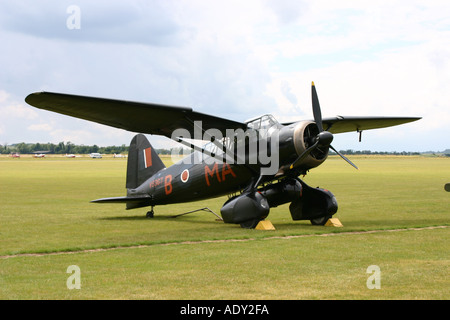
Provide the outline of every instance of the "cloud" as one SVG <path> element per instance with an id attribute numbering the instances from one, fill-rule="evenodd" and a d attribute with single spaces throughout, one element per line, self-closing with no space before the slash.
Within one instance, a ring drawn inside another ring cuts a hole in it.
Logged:
<path id="1" fill-rule="evenodd" d="M 90 132 L 86 130 L 79 130 L 61 129 L 51 130 L 50 135 L 53 139 L 51 140 L 55 141 L 59 141 L 70 142 L 76 144 L 87 144 L 83 142 L 86 141 L 92 140 L 93 136 L 92 137 L 92 132 Z"/>
<path id="2" fill-rule="evenodd" d="M 31 131 L 52 131 L 53 127 L 48 124 L 34 124 L 27 127 L 27 129 Z"/>
<path id="3" fill-rule="evenodd" d="M 298 103 L 297 97 L 292 93 L 291 88 L 289 85 L 289 83 L 285 81 L 283 81 L 281 85 L 281 90 L 282 94 L 286 97 L 293 106 L 296 107 Z"/>
<path id="4" fill-rule="evenodd" d="M 5 142 L 19 142 L 14 139 L 19 137 L 25 131 L 24 128 L 32 122 L 38 120 L 38 112 L 31 107 L 22 102 L 15 96 L 4 90 L 0 90 L 0 141 Z"/>
<path id="5" fill-rule="evenodd" d="M 288 24 L 293 23 L 298 21 L 298 19 L 308 13 L 309 7 L 308 2 L 304 1 L 299 1 L 281 0 L 275 1 L 267 0 L 266 4 L 274 13 L 277 19 L 280 24 Z"/>
<path id="6" fill-rule="evenodd" d="M 19 102 L 12 98 L 10 94 L 3 90 L 0 90 L 0 117 L 4 123 L 14 118 L 30 120 L 37 118 L 37 112 L 30 107 L 25 105 L 25 103 Z"/>
<path id="7" fill-rule="evenodd" d="M 79 0 L 74 6 L 73 1 L 41 1 L 37 2 L 29 1 L 17 1 L 13 3 L 3 3 L 1 14 L 2 26 L 8 30 L 38 37 L 52 39 L 60 39 L 70 41 L 128 43 L 138 43 L 147 45 L 162 46 L 178 45 L 189 33 L 181 28 L 172 16 L 170 8 L 165 1 L 154 1 L 149 2 L 135 1 L 120 2 L 116 1 L 87 1 Z M 78 8 L 77 12 L 78 28 L 74 29 L 68 27 L 68 19 L 70 25 L 75 11 L 67 9 Z"/>
<path id="8" fill-rule="evenodd" d="M 9 141 L 26 139 L 42 141 L 67 137 L 85 144 L 129 143 L 129 136 L 116 129 L 106 132 L 85 122 L 32 108 L 24 109 L 23 97 L 32 92 L 42 90 L 193 107 L 197 111 L 240 121 L 266 113 L 274 113 L 282 122 L 312 117 L 310 91 L 311 80 L 316 83 L 324 116 L 347 115 L 410 115 L 424 116 L 423 121 L 408 125 L 429 136 L 428 140 L 443 149 L 444 139 L 431 138 L 432 126 L 443 128 L 448 118 L 450 50 L 447 45 L 450 30 L 449 1 L 408 1 L 392 3 L 388 1 L 280 1 L 244 1 L 208 2 L 195 0 L 132 2 L 104 1 L 77 1 L 81 14 L 81 30 L 67 29 L 67 7 L 74 1 L 17 1 L 0 3 L 0 37 L 8 44 L 0 52 L 2 71 L 0 75 L 0 111 L 21 122 L 2 124 L 3 135 Z M 407 132 L 405 127 L 395 127 L 396 132 Z M 24 128 L 41 129 L 32 131 L 30 137 Z M 52 131 L 45 131 L 44 123 L 52 127 Z M 414 141 L 414 132 L 408 131 Z M 22 131 L 12 129 L 21 126 Z"/>

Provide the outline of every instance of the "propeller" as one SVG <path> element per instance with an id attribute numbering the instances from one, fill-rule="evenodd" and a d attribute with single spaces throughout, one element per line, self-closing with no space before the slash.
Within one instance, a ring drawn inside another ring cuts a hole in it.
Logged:
<path id="1" fill-rule="evenodd" d="M 358 167 L 354 164 L 347 158 L 335 149 L 331 144 L 333 140 L 333 136 L 331 132 L 326 131 L 323 129 L 321 109 L 320 107 L 317 92 L 313 81 L 312 83 L 312 107 L 313 111 L 314 119 L 319 131 L 318 135 L 314 138 L 315 142 L 309 147 L 290 165 L 290 169 L 297 167 L 311 152 L 317 148 L 319 148 L 322 150 L 330 148 L 335 152 L 342 158 L 351 165 L 358 170 Z"/>

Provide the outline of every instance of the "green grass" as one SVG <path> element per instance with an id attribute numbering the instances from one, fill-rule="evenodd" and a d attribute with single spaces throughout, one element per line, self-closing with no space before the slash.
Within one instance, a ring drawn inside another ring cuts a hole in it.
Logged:
<path id="1" fill-rule="evenodd" d="M 204 243 L 193 245 L 156 246 L 137 249 L 125 249 L 102 252 L 40 257 L 20 257 L 1 261 L 1 273 L 3 280 L 0 292 L 3 298 L 16 299 L 161 299 L 359 299 L 448 299 L 448 256 L 442 252 L 448 241 L 448 230 L 405 231 L 393 234 L 345 235 L 334 237 L 320 237 L 272 240 L 261 240 L 233 243 Z M 366 286 L 367 275 L 366 270 L 369 265 L 379 265 L 381 272 L 381 290 L 369 290 Z M 74 264 L 81 268 L 81 290 L 67 290 L 67 267 Z"/>
<path id="2" fill-rule="evenodd" d="M 444 184 L 450 181 L 450 159 L 417 157 L 351 157 L 360 168 L 357 172 L 337 157 L 330 157 L 322 166 L 311 171 L 304 179 L 309 185 L 325 187 L 334 193 L 339 203 L 338 217 L 345 226 L 341 228 L 316 227 L 305 221 L 295 222 L 291 220 L 287 204 L 272 209 L 269 218 L 277 229 L 270 232 L 243 229 L 238 226 L 217 222 L 211 213 L 201 212 L 173 219 L 169 216 L 207 206 L 219 214 L 226 197 L 199 202 L 155 207 L 155 219 L 145 219 L 145 209 L 125 211 L 123 205 L 93 204 L 88 201 L 98 198 L 125 195 L 126 162 L 122 159 L 0 159 L 0 255 L 52 252 L 148 245 L 144 248 L 129 248 L 97 252 L 41 256 L 19 256 L 0 260 L 0 298 L 7 299 L 269 299 L 449 299 L 449 229 L 441 229 L 363 234 L 344 234 L 332 237 L 310 237 L 290 239 L 270 239 L 277 236 L 306 235 L 371 230 L 384 230 L 449 225 L 450 193 L 444 192 Z M 67 267 L 74 264 L 80 266 L 82 274 L 82 290 L 67 290 Z M 366 268 L 373 264 L 381 267 L 382 290 L 368 290 Z M 225 239 L 255 239 L 251 241 L 184 244 L 162 246 L 158 244 Z"/>

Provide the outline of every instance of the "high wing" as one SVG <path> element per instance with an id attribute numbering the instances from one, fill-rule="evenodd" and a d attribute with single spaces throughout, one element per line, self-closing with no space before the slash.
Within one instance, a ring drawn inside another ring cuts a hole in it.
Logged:
<path id="1" fill-rule="evenodd" d="M 28 104 L 38 108 L 63 114 L 134 132 L 162 135 L 171 138 L 172 133 L 175 129 L 182 128 L 188 130 L 193 138 L 194 134 L 194 121 L 202 121 L 202 130 L 219 129 L 225 137 L 227 129 L 246 129 L 247 124 L 227 119 L 213 116 L 193 111 L 192 108 L 149 103 L 136 102 L 58 93 L 46 92 L 36 92 L 27 96 L 25 100 Z M 338 117 L 323 119 L 324 129 L 332 133 L 340 133 L 388 127 L 419 120 L 419 117 Z M 295 122 L 282 124 L 287 125 Z"/>
<path id="2" fill-rule="evenodd" d="M 416 121 L 422 118 L 418 117 L 345 117 L 340 116 L 333 118 L 329 118 L 323 119 L 324 129 L 332 133 L 342 133 L 356 131 L 360 131 L 380 128 L 384 128 L 398 125 L 415 121 Z"/>
<path id="3" fill-rule="evenodd" d="M 334 134 L 339 133 L 368 130 L 373 129 L 384 128 L 394 126 L 411 122 L 421 119 L 421 117 L 348 117 L 339 116 L 332 118 L 325 118 L 322 120 L 324 129 Z M 289 123 L 283 123 L 283 125 L 290 125 L 296 122 L 291 122 Z"/>
<path id="4" fill-rule="evenodd" d="M 25 100 L 28 104 L 38 108 L 63 114 L 134 132 L 162 135 L 171 138 L 171 134 L 175 129 L 182 128 L 188 130 L 193 138 L 194 136 L 194 121 L 202 121 L 202 129 L 206 130 L 214 128 L 220 130 L 225 137 L 226 135 L 226 129 L 246 129 L 246 124 L 239 122 L 196 112 L 188 107 L 171 106 L 158 104 L 127 101 L 83 96 L 48 92 L 36 92 L 27 96 Z"/>

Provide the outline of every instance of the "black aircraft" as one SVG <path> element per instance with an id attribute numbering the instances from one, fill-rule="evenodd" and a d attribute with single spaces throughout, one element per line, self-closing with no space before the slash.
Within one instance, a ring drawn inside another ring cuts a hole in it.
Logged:
<path id="1" fill-rule="evenodd" d="M 299 176 L 320 165 L 326 160 L 330 148 L 356 169 L 358 167 L 332 147 L 333 134 L 355 131 L 360 134 L 364 130 L 388 127 L 419 120 L 417 117 L 337 117 L 323 119 L 315 86 L 312 82 L 312 105 L 314 120 L 308 120 L 281 124 L 272 115 L 265 115 L 246 122 L 238 122 L 194 111 L 190 108 L 45 92 L 31 93 L 24 101 L 35 107 L 138 133 L 131 141 L 128 158 L 126 183 L 127 195 L 123 197 L 104 198 L 92 201 L 99 203 L 126 203 L 126 209 L 152 206 L 146 216 L 153 217 L 153 206 L 194 201 L 226 195 L 230 196 L 221 209 L 221 215 L 224 222 L 238 224 L 245 228 L 253 228 L 268 216 L 270 208 L 287 203 L 293 220 L 310 220 L 312 224 L 323 225 L 338 209 L 337 201 L 332 193 L 326 189 L 309 187 Z M 189 156 L 167 168 L 163 163 L 143 133 L 166 136 L 195 150 Z M 202 148 L 190 143 L 189 139 L 211 141 Z"/>

